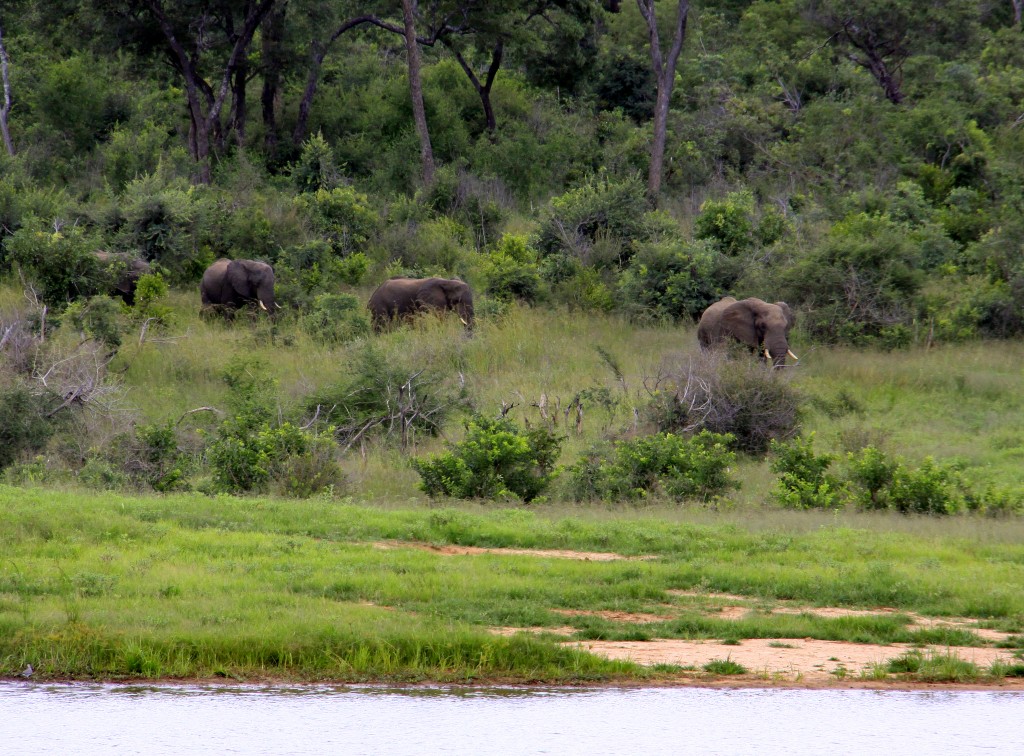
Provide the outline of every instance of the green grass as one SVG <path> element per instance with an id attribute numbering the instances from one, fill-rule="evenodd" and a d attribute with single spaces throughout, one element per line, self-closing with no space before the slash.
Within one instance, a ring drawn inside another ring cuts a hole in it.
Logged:
<path id="1" fill-rule="evenodd" d="M 714 659 L 703 665 L 702 669 L 706 672 L 717 675 L 741 675 L 748 674 L 749 670 L 742 665 L 728 658 L 724 659 Z"/>
<path id="2" fill-rule="evenodd" d="M 578 513 L 570 518 L 554 511 L 383 508 L 324 500 L 298 501 L 184 495 L 145 497 L 0 487 L 5 528 L 0 536 L 0 674 L 12 675 L 30 661 L 43 677 L 283 676 L 304 679 L 497 679 L 567 681 L 656 677 L 660 672 L 603 660 L 557 644 L 555 636 L 494 637 L 487 627 L 574 627 L 578 639 L 811 637 L 834 640 L 980 645 L 972 633 L 950 629 L 909 630 L 907 617 L 896 614 L 834 618 L 754 611 L 734 622 L 703 613 L 709 599 L 672 592 L 689 588 L 740 592 L 762 603 L 780 599 L 858 606 L 888 605 L 926 613 L 998 618 L 1024 616 L 1024 544 L 966 539 L 951 519 L 940 537 L 826 525 L 809 531 L 745 528 L 733 522 L 686 522 L 680 512 L 673 518 Z M 649 557 L 641 560 L 587 561 L 492 553 L 453 558 L 424 548 L 401 548 L 401 542 L 595 550 Z M 664 621 L 632 625 L 583 614 L 567 618 L 553 609 L 641 611 L 666 616 Z"/>

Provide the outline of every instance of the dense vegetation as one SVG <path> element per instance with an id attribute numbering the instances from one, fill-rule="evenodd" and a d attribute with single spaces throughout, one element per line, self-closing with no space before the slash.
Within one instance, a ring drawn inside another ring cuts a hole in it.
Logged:
<path id="1" fill-rule="evenodd" d="M 1013 512 L 1022 507 L 1021 486 L 1007 471 L 1022 442 L 1006 425 L 1020 407 L 1004 384 L 1020 373 L 982 339 L 1017 340 L 1024 331 L 1024 57 L 1019 3 L 951 0 L 923 5 L 908 0 L 639 2 L 564 0 L 517 2 L 148 2 L 18 0 L 0 11 L 4 146 L 0 156 L 0 465 L 11 482 L 70 480 L 98 487 L 292 495 L 377 489 L 369 468 L 401 469 L 388 493 L 470 496 L 702 500 L 741 497 L 802 508 L 852 506 L 920 513 Z M 946 386 L 938 357 L 921 369 L 976 414 L 934 442 L 893 437 L 883 417 L 928 392 L 893 379 L 900 394 L 880 401 L 854 368 L 813 385 L 746 364 L 680 357 L 694 318 L 722 294 L 788 301 L 798 313 L 798 337 L 822 363 L 887 349 L 910 366 L 938 353 L 956 366 Z M 362 304 L 373 285 L 393 274 L 461 276 L 479 293 L 474 344 L 443 325 L 371 337 Z M 197 320 L 196 280 L 220 256 L 262 259 L 274 265 L 282 314 L 273 323 L 241 314 L 232 325 Z M 98 264 L 95 251 L 125 252 L 154 264 L 131 308 L 103 296 L 119 271 Z M 980 422 L 999 438 L 999 448 L 964 449 Z M 859 434 L 803 436 L 861 418 Z M 650 51 L 650 25 L 660 34 L 660 57 Z M 683 33 L 680 58 L 672 61 L 672 35 Z"/>

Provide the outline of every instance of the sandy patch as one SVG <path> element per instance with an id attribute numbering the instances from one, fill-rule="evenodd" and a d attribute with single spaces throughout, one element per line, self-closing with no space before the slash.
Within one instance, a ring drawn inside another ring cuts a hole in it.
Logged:
<path id="1" fill-rule="evenodd" d="M 489 554 L 522 555 L 528 556 L 573 559 L 587 561 L 647 560 L 655 558 L 650 556 L 631 557 L 613 553 L 601 552 L 587 552 L 568 550 L 555 550 L 508 548 L 495 548 L 452 545 L 444 545 L 440 546 L 421 542 L 393 541 L 381 541 L 372 543 L 373 547 L 380 549 L 387 549 L 410 548 L 424 550 L 444 555 L 466 555 Z"/>
<path id="2" fill-rule="evenodd" d="M 859 677 L 861 673 L 904 653 L 910 646 L 906 644 L 880 645 L 806 639 L 750 639 L 742 641 L 741 645 L 727 645 L 714 641 L 692 641 L 663 639 L 651 641 L 576 641 L 567 644 L 610 659 L 629 660 L 642 665 L 671 664 L 701 668 L 710 661 L 729 659 L 744 666 L 753 674 L 774 679 L 823 683 L 840 679 L 834 672 L 843 668 L 846 676 Z M 951 651 L 960 658 L 986 668 L 997 660 L 1012 664 L 1014 660 L 1009 650 L 987 648 L 960 647 Z M 951 650 L 944 647 L 921 648 L 924 653 L 944 654 Z"/>
<path id="3" fill-rule="evenodd" d="M 973 633 L 983 640 L 991 642 L 1002 642 L 1014 634 L 995 630 L 977 627 L 977 620 L 960 617 L 929 617 L 912 612 L 889 608 L 881 608 L 870 610 L 849 609 L 837 607 L 777 607 L 772 609 L 773 614 L 806 614 L 827 618 L 862 616 L 903 615 L 910 619 L 907 629 L 913 631 L 934 628 L 948 628 L 968 631 Z"/>
<path id="4" fill-rule="evenodd" d="M 568 626 L 550 627 L 535 626 L 525 627 L 507 627 L 497 626 L 487 628 L 490 633 L 497 635 L 506 637 L 513 636 L 521 632 L 525 632 L 533 634 L 549 633 L 570 636 L 576 632 L 576 628 Z"/>
<path id="5" fill-rule="evenodd" d="M 727 593 L 708 592 L 692 589 L 670 589 L 665 592 L 673 596 L 691 597 L 712 599 L 728 601 L 745 601 L 758 600 L 753 597 Z"/>

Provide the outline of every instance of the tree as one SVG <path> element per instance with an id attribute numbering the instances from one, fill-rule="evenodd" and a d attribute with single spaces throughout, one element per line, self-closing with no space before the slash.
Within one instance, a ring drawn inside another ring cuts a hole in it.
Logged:
<path id="1" fill-rule="evenodd" d="M 422 91 L 420 54 L 415 28 L 415 0 L 402 0 L 402 4 L 410 93 L 416 130 L 420 141 L 423 182 L 428 186 L 433 185 L 434 175 L 434 162 Z"/>
<path id="2" fill-rule="evenodd" d="M 211 158 L 214 149 L 224 147 L 221 114 L 229 92 L 233 94 L 232 120 L 244 140 L 244 88 L 247 66 L 247 52 L 258 27 L 274 5 L 275 0 L 245 0 L 244 4 L 211 0 L 182 1 L 169 5 L 160 0 L 145 0 L 145 8 L 158 27 L 169 50 L 171 63 L 183 79 L 190 120 L 189 143 L 191 154 L 198 166 L 198 182 L 208 184 L 211 178 Z M 223 42 L 230 46 L 227 58 L 219 68 L 219 83 L 216 91 L 201 73 L 201 65 L 210 59 L 217 31 L 223 35 Z M 118 3 L 115 12 L 122 14 L 135 14 L 136 10 L 130 2 L 126 7 Z M 236 10 L 241 10 L 241 16 L 235 17 Z"/>
<path id="3" fill-rule="evenodd" d="M 882 88 L 886 99 L 897 105 L 903 102 L 902 77 L 903 66 L 910 54 L 929 51 L 948 56 L 965 47 L 976 27 L 977 11 L 974 3 L 966 3 L 961 0 L 936 0 L 926 3 L 917 3 L 910 0 L 807 0 L 807 15 L 832 35 L 833 41 L 846 48 L 847 56 L 853 63 L 867 70 Z"/>
<path id="4" fill-rule="evenodd" d="M 660 191 L 667 134 L 667 121 L 677 62 L 684 43 L 689 5 L 689 0 L 679 0 L 672 32 L 671 43 L 668 51 L 663 57 L 655 8 L 655 0 L 637 0 L 638 7 L 647 25 L 650 39 L 649 47 L 653 69 L 657 83 L 657 93 L 654 112 L 653 136 L 651 148 L 648 184 L 648 194 L 651 201 L 655 202 Z"/>
<path id="5" fill-rule="evenodd" d="M 9 155 L 13 156 L 15 152 L 8 125 L 8 118 L 11 108 L 11 93 L 9 77 L 9 63 L 7 53 L 3 43 L 2 28 L 0 28 L 0 79 L 2 79 L 3 93 L 3 103 L 0 107 L 0 133 L 3 139 L 4 145 Z"/>

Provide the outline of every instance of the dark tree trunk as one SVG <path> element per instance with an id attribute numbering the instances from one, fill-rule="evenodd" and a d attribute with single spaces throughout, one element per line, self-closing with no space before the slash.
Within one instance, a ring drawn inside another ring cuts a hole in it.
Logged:
<path id="1" fill-rule="evenodd" d="M 490 98 L 490 94 L 498 71 L 502 63 L 504 43 L 500 39 L 496 44 L 492 52 L 491 61 L 484 82 L 481 83 L 472 68 L 459 51 L 452 46 L 447 38 L 442 38 L 442 42 L 452 53 L 466 74 L 480 98 L 485 117 L 486 129 L 489 135 L 493 139 L 496 128 L 496 119 Z"/>
<path id="2" fill-rule="evenodd" d="M 423 184 L 429 186 L 433 184 L 434 176 L 434 162 L 422 91 L 419 46 L 415 31 L 414 0 L 402 0 L 403 15 L 410 91 L 414 120 L 420 144 Z"/>
<path id="3" fill-rule="evenodd" d="M 1018 26 L 1022 26 L 1022 15 L 1024 15 L 1024 0 L 1011 0 L 1014 12 L 1014 25 Z"/>
<path id="4" fill-rule="evenodd" d="M 161 0 L 146 0 L 146 5 L 160 26 L 178 68 L 184 80 L 187 103 L 190 111 L 190 148 L 198 169 L 197 178 L 198 183 L 209 183 L 211 179 L 212 137 L 222 142 L 223 136 L 220 125 L 220 114 L 237 69 L 242 66 L 245 53 L 258 27 L 276 0 L 264 0 L 249 4 L 242 30 L 235 36 L 233 48 L 225 65 L 218 90 L 214 92 L 212 88 L 200 75 L 197 68 L 198 56 L 189 55 L 175 33 L 173 25 L 167 17 Z"/>
<path id="5" fill-rule="evenodd" d="M 279 141 L 278 126 L 276 117 L 280 94 L 281 73 L 283 68 L 282 43 L 286 4 L 275 8 L 268 16 L 263 26 L 261 56 L 263 83 L 261 94 L 261 108 L 265 134 L 264 143 L 268 152 L 273 153 Z"/>
<path id="6" fill-rule="evenodd" d="M 245 146 L 247 112 L 246 89 L 248 69 L 248 62 L 243 58 L 236 70 L 233 77 L 232 88 L 233 95 L 232 122 L 236 141 L 239 146 Z"/>
<path id="7" fill-rule="evenodd" d="M 675 70 L 685 37 L 689 0 L 678 0 L 678 4 L 671 45 L 667 54 L 663 58 L 657 24 L 654 0 L 637 0 L 638 7 L 647 24 L 649 35 L 652 66 L 657 84 L 657 93 L 653 123 L 653 137 L 651 149 L 648 184 L 648 195 L 651 202 L 656 203 L 660 190 L 662 178 L 669 108 L 674 81 Z"/>
<path id="8" fill-rule="evenodd" d="M 0 79 L 2 79 L 3 95 L 3 101 L 0 107 L 0 131 L 6 151 L 10 156 L 14 156 L 15 152 L 8 125 L 8 119 L 12 104 L 9 77 L 9 62 L 6 49 L 3 43 L 2 30 L 0 28 Z"/>

